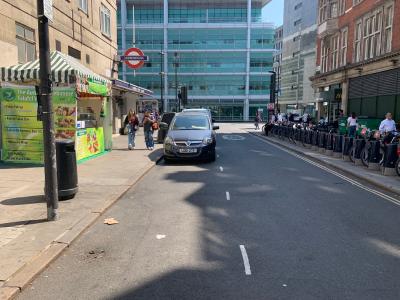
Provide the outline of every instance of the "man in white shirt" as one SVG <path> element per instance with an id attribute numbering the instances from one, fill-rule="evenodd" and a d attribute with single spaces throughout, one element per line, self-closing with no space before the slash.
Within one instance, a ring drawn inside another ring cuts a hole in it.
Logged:
<path id="1" fill-rule="evenodd" d="M 386 115 L 386 119 L 382 121 L 379 127 L 379 131 L 382 133 L 380 134 L 391 133 L 395 131 L 396 131 L 396 126 L 395 122 L 392 118 L 392 114 L 391 113 L 387 113 Z"/>

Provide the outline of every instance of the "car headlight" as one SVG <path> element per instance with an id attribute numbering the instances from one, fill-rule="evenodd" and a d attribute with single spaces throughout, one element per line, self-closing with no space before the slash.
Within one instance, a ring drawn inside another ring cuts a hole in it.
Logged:
<path id="1" fill-rule="evenodd" d="M 165 139 L 164 144 L 167 145 L 173 145 L 174 143 L 173 139 L 170 137 L 168 135 Z"/>
<path id="2" fill-rule="evenodd" d="M 212 144 L 213 143 L 213 139 L 210 137 L 205 137 L 203 140 L 203 144 L 208 145 Z"/>

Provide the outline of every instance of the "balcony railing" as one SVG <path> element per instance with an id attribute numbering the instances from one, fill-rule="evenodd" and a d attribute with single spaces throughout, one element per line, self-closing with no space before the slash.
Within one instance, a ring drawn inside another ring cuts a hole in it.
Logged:
<path id="1" fill-rule="evenodd" d="M 335 33 L 339 30 L 338 18 L 336 17 L 337 18 L 332 18 L 325 21 L 319 25 L 318 30 L 318 34 L 320 38 L 325 38 L 323 37 L 329 36 Z"/>

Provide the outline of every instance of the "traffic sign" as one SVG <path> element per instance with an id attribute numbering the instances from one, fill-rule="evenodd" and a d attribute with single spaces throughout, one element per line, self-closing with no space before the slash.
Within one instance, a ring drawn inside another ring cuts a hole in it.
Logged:
<path id="1" fill-rule="evenodd" d="M 43 0 L 44 14 L 44 15 L 49 21 L 53 22 L 53 1 L 51 0 Z"/>
<path id="2" fill-rule="evenodd" d="M 129 68 L 137 69 L 143 66 L 145 61 L 148 61 L 148 56 L 145 56 L 143 52 L 138 48 L 130 48 L 125 51 L 124 56 L 121 56 L 121 60 L 125 62 Z"/>

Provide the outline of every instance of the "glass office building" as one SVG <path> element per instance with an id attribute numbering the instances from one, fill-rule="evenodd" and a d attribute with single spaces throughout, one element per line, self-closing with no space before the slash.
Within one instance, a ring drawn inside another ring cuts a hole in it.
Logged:
<path id="1" fill-rule="evenodd" d="M 118 44 L 121 55 L 127 48 L 135 46 L 143 50 L 151 59 L 140 69 L 135 71 L 122 64 L 119 70 L 120 78 L 140 86 L 153 90 L 158 99 L 163 98 L 164 107 L 169 111 L 177 110 L 177 87 L 186 86 L 188 90 L 188 103 L 185 107 L 196 108 L 203 107 L 211 109 L 215 118 L 219 120 L 252 120 L 258 109 L 265 109 L 269 99 L 270 71 L 273 66 L 274 42 L 274 25 L 262 22 L 262 9 L 270 0 L 118 0 Z"/>

